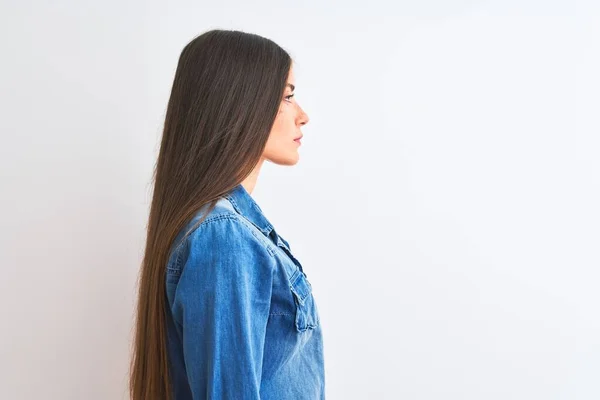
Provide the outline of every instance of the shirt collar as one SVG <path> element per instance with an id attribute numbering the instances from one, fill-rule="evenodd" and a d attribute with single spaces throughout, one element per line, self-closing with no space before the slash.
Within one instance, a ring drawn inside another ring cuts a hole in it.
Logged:
<path id="1" fill-rule="evenodd" d="M 224 195 L 232 204 L 236 211 L 247 219 L 252 223 L 268 237 L 273 229 L 273 226 L 263 213 L 261 209 L 257 203 L 247 191 L 241 183 Z"/>

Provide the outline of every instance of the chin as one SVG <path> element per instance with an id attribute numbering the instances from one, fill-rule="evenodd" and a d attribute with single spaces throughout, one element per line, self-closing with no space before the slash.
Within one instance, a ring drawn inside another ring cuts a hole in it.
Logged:
<path id="1" fill-rule="evenodd" d="M 283 156 L 273 157 L 269 159 L 269 161 L 275 164 L 285 166 L 291 166 L 297 164 L 299 160 L 299 154 L 296 152 L 295 154 Z"/>

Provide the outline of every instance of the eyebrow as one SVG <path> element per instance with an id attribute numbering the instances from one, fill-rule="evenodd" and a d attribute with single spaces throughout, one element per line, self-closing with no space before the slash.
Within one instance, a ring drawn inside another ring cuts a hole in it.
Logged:
<path id="1" fill-rule="evenodd" d="M 289 86 L 293 92 L 295 90 L 295 86 L 293 84 L 289 83 L 287 83 L 286 86 Z"/>

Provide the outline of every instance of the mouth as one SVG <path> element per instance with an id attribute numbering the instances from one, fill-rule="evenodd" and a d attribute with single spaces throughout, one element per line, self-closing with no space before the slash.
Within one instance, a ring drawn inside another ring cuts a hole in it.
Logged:
<path id="1" fill-rule="evenodd" d="M 301 140 L 303 136 L 303 135 L 300 136 L 294 139 L 295 142 L 299 144 L 301 144 Z"/>

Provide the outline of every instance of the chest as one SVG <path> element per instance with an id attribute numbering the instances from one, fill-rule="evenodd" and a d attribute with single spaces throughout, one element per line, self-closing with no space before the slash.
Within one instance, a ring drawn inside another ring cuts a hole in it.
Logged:
<path id="1" fill-rule="evenodd" d="M 273 288 L 270 315 L 288 319 L 291 328 L 299 332 L 303 332 L 317 328 L 320 322 L 320 317 L 312 287 L 301 263 L 291 251 L 289 243 L 274 230 L 270 233 L 270 239 L 275 246 L 274 255 L 277 261 L 277 268 L 273 282 Z"/>

